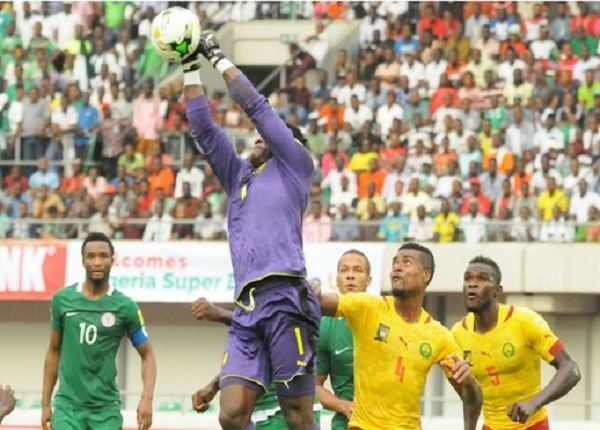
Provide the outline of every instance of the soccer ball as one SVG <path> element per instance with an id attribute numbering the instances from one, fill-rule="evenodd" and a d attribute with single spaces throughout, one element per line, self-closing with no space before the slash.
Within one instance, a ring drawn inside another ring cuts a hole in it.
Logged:
<path id="1" fill-rule="evenodd" d="M 153 47 L 160 57 L 171 62 L 180 62 L 196 51 L 199 44 L 201 32 L 201 27 L 198 19 L 196 15 L 187 9 L 180 7 L 171 7 L 161 12 L 153 19 L 151 29 L 151 42 Z"/>

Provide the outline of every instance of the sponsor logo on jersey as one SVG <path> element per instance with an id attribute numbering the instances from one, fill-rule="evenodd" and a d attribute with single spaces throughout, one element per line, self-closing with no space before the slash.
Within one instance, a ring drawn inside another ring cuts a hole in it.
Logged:
<path id="1" fill-rule="evenodd" d="M 390 327 L 380 323 L 375 336 L 374 340 L 382 342 L 387 343 L 387 339 L 389 336 L 390 331 Z"/>
<path id="2" fill-rule="evenodd" d="M 115 325 L 116 319 L 114 314 L 110 312 L 106 312 L 102 315 L 101 320 L 101 322 L 103 326 L 109 328 Z"/>
<path id="3" fill-rule="evenodd" d="M 336 349 L 334 353 L 336 356 L 341 354 L 352 349 L 353 348 L 347 347 L 344 348 L 339 350 Z"/>
<path id="4" fill-rule="evenodd" d="M 65 313 L 65 317 L 68 317 L 73 316 L 79 314 L 79 312 L 77 311 L 69 311 Z"/>
<path id="5" fill-rule="evenodd" d="M 422 357 L 426 359 L 430 358 L 432 354 L 432 349 L 431 345 L 427 342 L 423 342 L 419 347 L 419 352 Z"/>
<path id="6" fill-rule="evenodd" d="M 515 349 L 513 344 L 509 342 L 508 342 L 504 344 L 502 349 L 503 353 L 503 354 L 506 358 L 510 358 L 514 356 L 515 352 Z"/>

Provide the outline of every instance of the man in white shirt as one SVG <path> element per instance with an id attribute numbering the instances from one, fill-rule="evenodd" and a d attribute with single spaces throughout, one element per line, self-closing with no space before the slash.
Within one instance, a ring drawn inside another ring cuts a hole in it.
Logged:
<path id="1" fill-rule="evenodd" d="M 400 157 L 395 160 L 394 165 L 394 170 L 390 171 L 386 176 L 384 182 L 381 195 L 387 202 L 389 198 L 397 197 L 396 189 L 397 189 L 396 183 L 399 181 L 403 184 L 402 188 L 405 189 L 410 179 L 410 174 L 406 170 L 406 160 L 404 157 Z"/>
<path id="2" fill-rule="evenodd" d="M 433 220 L 427 215 L 428 211 L 424 205 L 419 205 L 416 209 L 416 217 L 410 221 L 408 232 L 408 239 L 417 242 L 428 242 L 432 241 L 434 236 L 433 225 Z"/>
<path id="3" fill-rule="evenodd" d="M 555 145 L 559 151 L 563 151 L 565 148 L 564 134 L 555 126 L 555 113 L 549 113 L 546 118 L 545 123 L 545 127 L 538 130 L 534 135 L 533 147 L 535 151 L 545 155 L 549 151 L 550 147 Z"/>
<path id="4" fill-rule="evenodd" d="M 542 26 L 540 29 L 540 38 L 532 42 L 530 46 L 535 60 L 549 60 L 551 55 L 553 51 L 557 49 L 557 46 L 555 41 L 549 38 L 549 30 L 547 26 Z"/>
<path id="5" fill-rule="evenodd" d="M 346 176 L 341 176 L 339 182 L 336 186 L 331 188 L 330 202 L 330 211 L 332 214 L 336 214 L 337 209 L 341 204 L 345 204 L 349 208 L 353 208 L 355 205 L 358 198 L 357 191 L 350 188 L 350 179 Z"/>
<path id="6" fill-rule="evenodd" d="M 366 87 L 362 84 L 357 81 L 356 76 L 354 72 L 347 72 L 344 85 L 337 87 L 332 90 L 331 96 L 336 97 L 339 104 L 343 104 L 347 108 L 350 106 L 351 98 L 354 94 L 362 104 L 365 100 L 366 96 Z"/>
<path id="7" fill-rule="evenodd" d="M 534 128 L 533 124 L 529 121 L 524 120 L 522 107 L 519 106 L 512 109 L 513 123 L 507 128 L 505 140 L 507 149 L 520 158 L 524 151 L 533 148 L 533 144 Z"/>
<path id="8" fill-rule="evenodd" d="M 199 199 L 202 195 L 203 183 L 205 176 L 201 169 L 195 166 L 195 155 L 192 153 L 186 153 L 183 160 L 183 165 L 177 174 L 175 184 L 174 198 L 179 198 L 183 196 L 183 183 L 189 183 L 191 190 L 191 196 Z"/>
<path id="9" fill-rule="evenodd" d="M 571 158 L 569 161 L 569 174 L 564 179 L 563 185 L 563 189 L 566 195 L 570 196 L 576 193 L 579 182 L 583 179 L 586 181 L 589 174 L 589 169 L 581 168 L 579 160 L 576 158 Z"/>
<path id="10" fill-rule="evenodd" d="M 472 199 L 469 204 L 468 210 L 469 210 L 468 214 L 461 217 L 460 228 L 463 234 L 465 242 L 471 244 L 484 242 L 486 237 L 486 228 L 487 218 L 481 214 L 478 213 L 478 200 Z"/>
<path id="11" fill-rule="evenodd" d="M 61 105 L 59 109 L 51 113 L 51 120 L 52 134 L 53 138 L 51 143 L 47 150 L 46 156 L 50 160 L 56 160 L 58 154 L 62 151 L 64 166 L 64 172 L 66 176 L 71 176 L 73 172 L 72 164 L 75 158 L 75 148 L 74 143 L 75 133 L 77 129 L 78 121 L 78 113 L 74 106 L 69 106 L 66 96 L 63 96 L 60 101 Z"/>
<path id="12" fill-rule="evenodd" d="M 583 83 L 587 80 L 585 75 L 588 70 L 594 72 L 600 65 L 600 58 L 596 55 L 590 55 L 590 48 L 585 44 L 581 44 L 581 57 L 578 61 L 573 68 L 573 73 L 572 77 L 574 81 L 578 81 L 579 83 Z"/>
<path id="13" fill-rule="evenodd" d="M 342 191 L 341 186 L 341 181 L 342 177 L 346 177 L 348 180 L 349 191 L 355 195 L 358 193 L 357 178 L 355 173 L 344 166 L 344 158 L 338 154 L 335 158 L 336 167 L 330 171 L 326 177 L 322 179 L 321 185 L 322 189 L 330 188 L 331 196 L 338 194 Z"/>
<path id="14" fill-rule="evenodd" d="M 481 13 L 481 7 L 479 3 L 475 2 L 473 9 L 473 15 L 466 21 L 465 30 L 465 36 L 471 39 L 471 44 L 473 44 L 480 39 L 483 26 L 489 24 L 489 20 L 486 16 Z"/>
<path id="15" fill-rule="evenodd" d="M 503 81 L 505 85 L 509 85 L 513 83 L 514 75 L 514 70 L 518 69 L 525 70 L 526 64 L 516 56 L 515 49 L 509 46 L 505 52 L 506 60 L 499 65 L 498 70 L 498 78 Z"/>
<path id="16" fill-rule="evenodd" d="M 75 26 L 82 24 L 80 16 L 72 12 L 72 2 L 63 2 L 63 11 L 59 13 L 55 16 L 55 27 L 54 31 L 55 35 L 54 39 L 60 49 L 64 49 L 69 41 L 75 38 Z"/>
<path id="17" fill-rule="evenodd" d="M 173 226 L 173 218 L 168 213 L 164 213 L 164 206 L 162 200 L 157 200 L 155 203 L 155 210 L 154 214 L 146 225 L 143 237 L 143 241 L 160 242 L 167 242 L 170 238 Z"/>
<path id="18" fill-rule="evenodd" d="M 588 127 L 583 134 L 583 143 L 585 152 L 595 156 L 600 155 L 600 128 L 598 120 L 596 115 L 589 115 L 587 118 Z"/>
<path id="19" fill-rule="evenodd" d="M 576 221 L 579 223 L 583 223 L 588 221 L 589 210 L 592 206 L 600 209 L 600 196 L 595 192 L 588 190 L 588 184 L 586 178 L 581 178 L 578 183 L 578 192 L 574 192 L 570 200 L 570 207 L 569 212 L 571 220 Z"/>
<path id="20" fill-rule="evenodd" d="M 410 51 L 406 51 L 404 55 L 402 63 L 400 67 L 400 71 L 399 76 L 407 76 L 409 81 L 409 88 L 414 89 L 418 88 L 424 80 L 425 68 L 421 62 L 416 60 L 416 56 L 414 52 Z"/>
<path id="21" fill-rule="evenodd" d="M 445 130 L 445 125 L 446 117 L 450 116 L 453 120 L 457 118 L 460 112 L 458 108 L 454 107 L 452 103 L 452 96 L 449 94 L 445 94 L 444 97 L 442 106 L 438 108 L 432 118 L 435 119 L 434 132 L 437 133 L 443 133 Z"/>
<path id="22" fill-rule="evenodd" d="M 368 15 L 364 17 L 360 26 L 360 35 L 359 40 L 362 46 L 368 45 L 372 40 L 374 30 L 379 30 L 382 35 L 386 33 L 385 32 L 387 27 L 387 21 L 377 15 L 377 8 L 375 5 L 371 5 L 368 11 Z"/>
<path id="23" fill-rule="evenodd" d="M 396 97 L 394 90 L 389 90 L 386 97 L 386 103 L 377 110 L 376 118 L 376 122 L 379 128 L 380 134 L 382 137 L 386 137 L 389 133 L 389 131 L 393 123 L 394 119 L 402 120 L 404 111 L 402 107 L 394 101 Z"/>
<path id="24" fill-rule="evenodd" d="M 344 120 L 347 131 L 351 133 L 358 132 L 364 123 L 373 121 L 373 112 L 365 104 L 361 103 L 356 95 L 352 95 L 351 97 L 349 106 L 344 110 Z"/>
<path id="25" fill-rule="evenodd" d="M 439 88 L 440 78 L 441 75 L 446 72 L 447 68 L 447 62 L 443 55 L 444 51 L 440 48 L 436 48 L 433 53 L 432 60 L 425 66 L 424 70 L 424 74 L 423 78 L 427 87 L 431 90 L 435 90 Z"/>
<path id="26" fill-rule="evenodd" d="M 552 210 L 553 218 L 550 220 L 542 224 L 540 232 L 540 242 L 546 242 L 563 243 L 572 242 L 575 237 L 574 227 L 566 222 L 558 205 L 555 205 Z"/>

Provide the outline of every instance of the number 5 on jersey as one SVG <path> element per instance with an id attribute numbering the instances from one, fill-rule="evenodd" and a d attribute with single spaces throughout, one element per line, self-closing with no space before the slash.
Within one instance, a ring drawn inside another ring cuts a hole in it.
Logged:
<path id="1" fill-rule="evenodd" d="M 86 343 L 88 345 L 92 345 L 96 342 L 97 336 L 97 327 L 92 324 L 87 324 L 83 322 L 79 324 L 80 330 L 80 344 Z"/>

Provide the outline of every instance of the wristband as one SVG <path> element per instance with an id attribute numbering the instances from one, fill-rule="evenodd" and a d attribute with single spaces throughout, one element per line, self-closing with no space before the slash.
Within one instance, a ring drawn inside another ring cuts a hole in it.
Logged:
<path id="1" fill-rule="evenodd" d="M 199 70 L 191 70 L 193 71 L 184 72 L 184 86 L 201 85 L 202 85 L 200 74 Z"/>
<path id="2" fill-rule="evenodd" d="M 215 69 L 221 74 L 223 74 L 226 70 L 235 66 L 230 60 L 226 58 L 222 58 L 214 65 Z"/>

